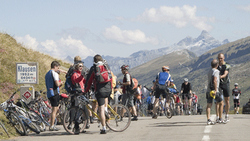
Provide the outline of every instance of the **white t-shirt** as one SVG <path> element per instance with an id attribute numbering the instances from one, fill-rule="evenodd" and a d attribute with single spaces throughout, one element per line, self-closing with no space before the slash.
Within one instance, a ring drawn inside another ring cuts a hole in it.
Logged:
<path id="1" fill-rule="evenodd" d="M 59 74 L 53 70 L 52 69 L 52 73 L 54 80 L 55 81 L 59 81 Z"/>

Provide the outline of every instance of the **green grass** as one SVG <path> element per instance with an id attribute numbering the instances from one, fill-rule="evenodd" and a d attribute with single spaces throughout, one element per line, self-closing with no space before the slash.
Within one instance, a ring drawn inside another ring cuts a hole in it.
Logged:
<path id="1" fill-rule="evenodd" d="M 50 69 L 50 65 L 52 61 L 56 60 L 60 63 L 62 67 L 66 69 L 69 68 L 70 64 L 66 63 L 61 60 L 57 59 L 45 54 L 29 49 L 25 48 L 22 44 L 17 43 L 15 39 L 9 35 L 4 33 L 0 33 L 0 87 L 0 102 L 6 101 L 14 91 L 22 86 L 21 84 L 16 84 L 16 63 L 19 62 L 38 62 L 39 66 L 39 84 L 31 85 L 34 86 L 35 90 L 40 90 L 46 88 L 45 83 L 45 78 L 44 80 L 45 75 Z M 2 111 L 0 111 L 0 117 L 4 122 L 10 132 L 12 137 L 14 136 L 18 136 L 13 128 L 8 125 L 10 124 L 7 124 L 7 120 L 4 115 Z M 63 75 L 62 75 L 60 77 L 64 82 L 65 78 Z M 0 139 L 5 139 L 5 135 L 1 136 L 0 135 Z M 15 96 L 16 99 L 19 98 L 20 93 L 17 93 L 19 94 Z"/>

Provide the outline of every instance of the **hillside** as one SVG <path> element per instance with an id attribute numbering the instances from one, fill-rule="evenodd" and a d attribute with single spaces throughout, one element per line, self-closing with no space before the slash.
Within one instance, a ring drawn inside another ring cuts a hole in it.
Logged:
<path id="1" fill-rule="evenodd" d="M 156 74 L 160 71 L 160 67 L 164 65 L 168 65 L 169 63 L 170 68 L 170 72 L 173 78 L 178 89 L 180 89 L 183 78 L 187 77 L 192 84 L 193 90 L 199 95 L 199 100 L 204 108 L 206 104 L 205 94 L 207 83 L 207 73 L 210 68 L 210 63 L 213 58 L 217 58 L 218 53 L 225 53 L 225 61 L 231 65 L 230 74 L 230 78 L 231 82 L 230 89 L 234 88 L 233 87 L 234 83 L 239 83 L 239 86 L 242 90 L 241 102 L 241 106 L 247 102 L 250 97 L 249 92 L 250 94 L 250 85 L 249 87 L 250 82 L 249 78 L 250 72 L 249 68 L 250 66 L 250 37 L 246 37 L 248 38 L 241 39 L 221 46 L 211 50 L 198 57 L 194 58 L 188 58 L 187 55 L 174 55 L 170 58 L 167 59 L 168 55 L 157 58 L 147 63 L 141 65 L 132 69 L 131 73 L 137 77 L 140 83 L 144 85 L 151 84 L 152 80 L 154 79 Z M 233 101 L 231 96 L 230 104 L 231 102 L 231 111 L 233 108 Z M 158 70 L 153 68 L 158 67 Z M 165 57 L 165 61 L 161 61 L 164 59 Z"/>
<path id="2" fill-rule="evenodd" d="M 65 63 L 62 61 L 52 57 L 48 55 L 43 54 L 39 52 L 28 49 L 17 43 L 16 40 L 9 35 L 7 34 L 0 33 L 0 86 L 0 101 L 1 103 L 9 98 L 10 94 L 12 94 L 15 90 L 21 86 L 16 84 L 16 62 L 38 62 L 39 64 L 39 84 L 35 85 L 33 85 L 35 89 L 36 90 L 40 90 L 44 88 L 45 88 L 45 81 L 44 77 L 48 70 L 50 70 L 50 66 L 51 62 L 55 60 L 59 61 L 62 67 L 66 69 L 71 65 L 69 63 Z M 0 115 L 0 119 L 6 121 L 5 116 L 4 117 L 1 110 Z M 15 130 L 12 130 L 11 133 L 12 135 L 16 135 Z M 63 80 L 65 79 L 64 78 L 63 74 L 59 77 Z M 4 124 L 7 125 L 9 124 Z M 2 137 L 1 135 L 0 138 Z"/>

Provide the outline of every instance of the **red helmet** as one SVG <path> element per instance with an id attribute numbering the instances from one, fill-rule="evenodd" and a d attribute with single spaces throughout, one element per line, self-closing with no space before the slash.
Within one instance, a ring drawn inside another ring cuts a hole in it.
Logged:
<path id="1" fill-rule="evenodd" d="M 128 70 L 129 68 L 129 66 L 127 65 L 122 65 L 121 68 L 123 70 Z"/>

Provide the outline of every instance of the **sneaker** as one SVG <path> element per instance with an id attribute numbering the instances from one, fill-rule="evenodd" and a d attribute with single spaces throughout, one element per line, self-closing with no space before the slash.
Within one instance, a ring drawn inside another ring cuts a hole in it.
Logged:
<path id="1" fill-rule="evenodd" d="M 54 125 L 53 127 L 49 127 L 49 131 L 59 131 L 60 129 L 55 127 Z"/>
<path id="2" fill-rule="evenodd" d="M 188 114 L 191 115 L 191 111 L 189 111 Z"/>
<path id="3" fill-rule="evenodd" d="M 138 120 L 137 116 L 135 116 L 130 120 L 133 121 L 137 121 Z"/>
<path id="4" fill-rule="evenodd" d="M 157 119 L 157 115 L 153 115 L 152 117 L 153 119 Z"/>
<path id="5" fill-rule="evenodd" d="M 239 114 L 239 112 L 235 113 L 238 114 Z"/>
<path id="6" fill-rule="evenodd" d="M 106 130 L 100 130 L 100 134 L 106 134 Z"/>
<path id="7" fill-rule="evenodd" d="M 78 129 L 77 127 L 74 132 L 75 135 L 79 135 L 80 131 L 79 127 Z"/>
<path id="8" fill-rule="evenodd" d="M 217 123 L 221 124 L 221 123 L 225 122 L 223 120 L 219 118 Z"/>
<path id="9" fill-rule="evenodd" d="M 209 119 L 208 118 L 207 125 L 214 125 L 215 123 Z"/>

